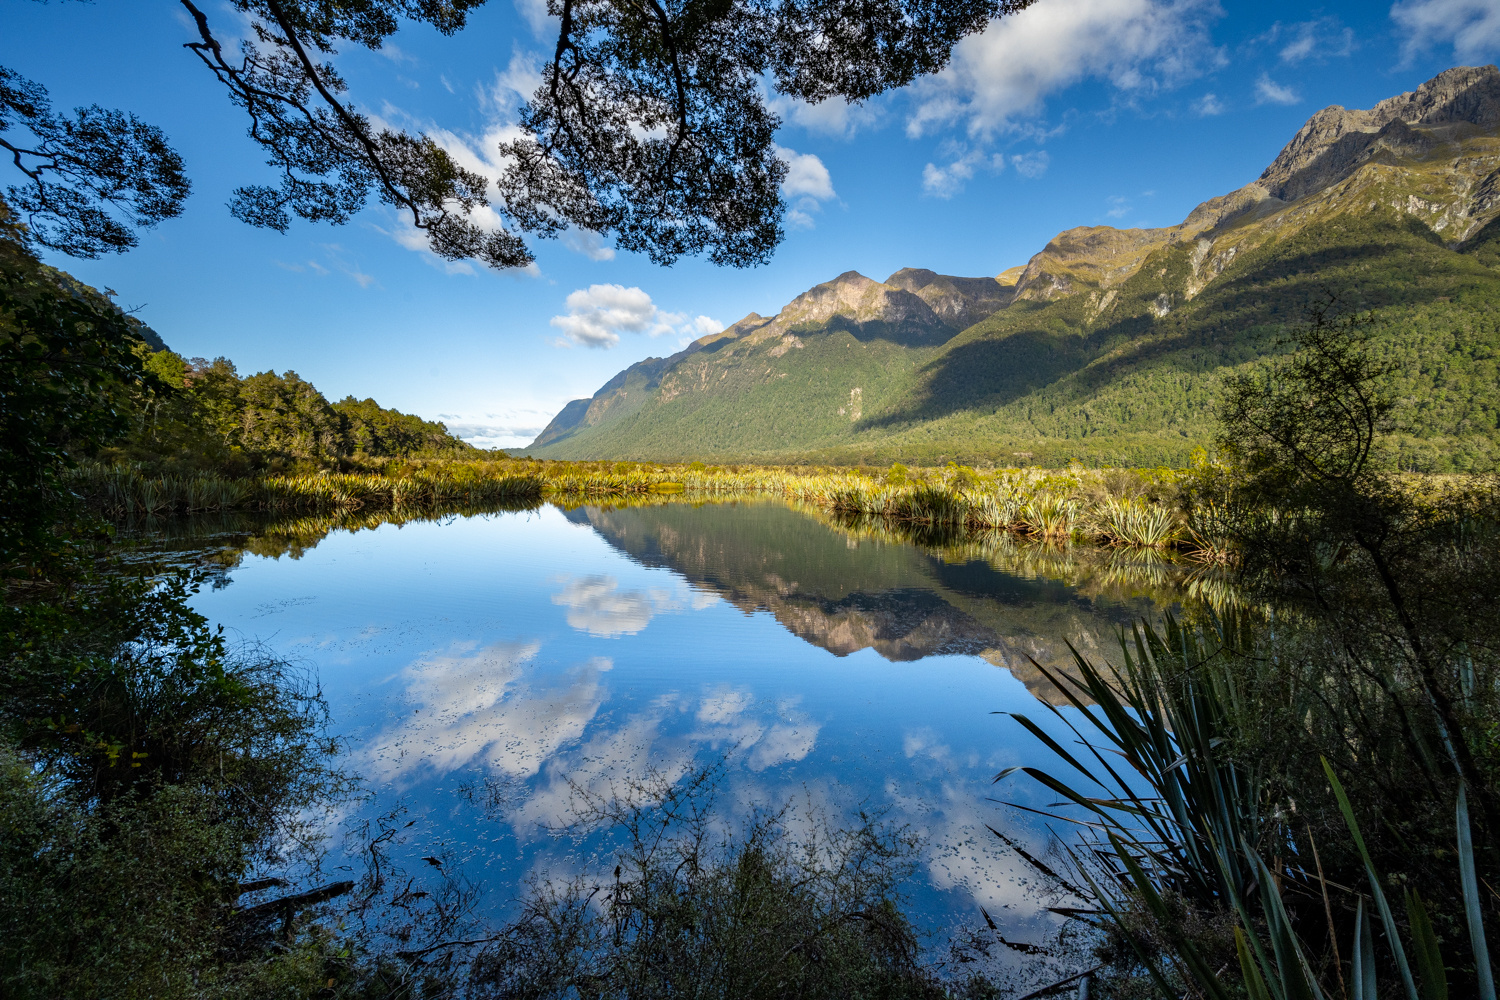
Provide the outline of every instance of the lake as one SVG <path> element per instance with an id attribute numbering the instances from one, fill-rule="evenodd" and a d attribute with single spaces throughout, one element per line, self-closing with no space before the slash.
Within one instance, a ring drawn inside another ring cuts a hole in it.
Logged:
<path id="1" fill-rule="evenodd" d="M 261 647 L 315 671 L 348 752 L 344 764 L 362 775 L 374 794 L 349 819 L 406 809 L 401 856 L 414 872 L 431 856 L 484 890 L 483 907 L 501 914 L 526 876 L 557 877 L 608 863 L 608 838 L 564 832 L 580 793 L 606 794 L 645 774 L 673 780 L 724 757 L 717 802 L 727 818 L 792 801 L 798 810 L 844 821 L 863 808 L 908 825 L 925 839 L 910 901 L 919 923 L 934 930 L 980 924 L 982 906 L 1013 940 L 1055 933 L 1055 920 L 1030 891 L 1031 875 L 986 825 L 1044 851 L 1050 838 L 1041 820 L 992 799 L 1046 807 L 1051 797 L 1023 778 L 992 785 L 996 772 L 1018 763 L 1057 768 L 1056 758 L 1003 712 L 1024 712 L 1062 740 L 1073 739 L 1042 703 L 1060 699 L 1035 664 L 1066 671 L 1072 643 L 1087 655 L 1112 660 L 1120 627 L 1158 615 L 1185 592 L 1184 574 L 1156 557 L 1028 544 L 1002 533 L 977 539 L 907 537 L 878 525 L 842 523 L 776 500 L 735 502 L 577 506 L 340 527 L 179 522 L 157 545 L 214 570 L 194 605 L 238 642 Z"/>

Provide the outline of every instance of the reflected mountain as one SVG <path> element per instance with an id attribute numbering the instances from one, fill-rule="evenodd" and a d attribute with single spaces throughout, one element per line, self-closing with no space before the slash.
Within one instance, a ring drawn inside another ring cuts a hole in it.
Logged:
<path id="1" fill-rule="evenodd" d="M 882 521 L 838 519 L 815 508 L 760 497 L 696 503 L 660 497 L 559 509 L 573 523 L 587 526 L 636 563 L 673 570 L 701 594 L 723 599 L 748 614 L 763 611 L 801 639 L 841 657 L 867 648 L 896 663 L 944 655 L 976 655 L 1010 671 L 1039 697 L 1055 702 L 1060 696 L 1032 661 L 1054 672 L 1074 669 L 1069 643 L 1089 657 L 1116 660 L 1118 631 L 1188 599 L 1203 598 L 1218 606 L 1230 600 L 1224 583 L 1150 553 L 1082 545 L 1060 546 L 1030 542 L 1005 532 L 955 533 Z M 440 518 L 360 511 L 322 517 L 206 516 L 127 526 L 121 533 L 139 561 L 154 568 L 193 569 L 217 589 L 246 555 L 297 559 L 333 531 L 371 530 L 385 524 Z M 606 575 L 571 578 L 552 602 L 567 606 L 570 625 L 604 637 L 636 634 L 673 600 L 666 594 L 623 591 Z"/>
<path id="2" fill-rule="evenodd" d="M 1069 642 L 1085 655 L 1113 658 L 1118 630 L 1144 618 L 1155 618 L 1182 593 L 1175 576 L 1158 561 L 1140 560 L 1125 566 L 1108 550 L 1074 550 L 1024 544 L 1007 535 L 923 545 L 893 537 L 890 531 L 840 523 L 773 501 L 739 501 L 719 504 L 597 505 L 564 511 L 572 522 L 588 526 L 635 562 L 680 573 L 696 589 L 719 596 L 748 614 L 764 610 L 796 636 L 841 657 L 869 647 L 890 661 L 905 662 L 941 655 L 974 654 L 1010 671 L 1038 696 L 1055 702 L 1060 696 L 1031 661 L 1057 672 L 1073 669 Z"/>

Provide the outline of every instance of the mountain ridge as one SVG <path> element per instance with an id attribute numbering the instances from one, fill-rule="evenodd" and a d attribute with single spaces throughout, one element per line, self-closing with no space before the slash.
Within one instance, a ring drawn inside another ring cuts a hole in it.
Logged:
<path id="1" fill-rule="evenodd" d="M 1079 227 L 1059 233 L 1024 265 L 991 278 L 962 278 L 906 267 L 880 282 L 850 271 L 804 292 L 771 318 L 753 314 L 670 357 L 630 365 L 587 401 L 571 401 L 530 447 L 540 457 L 807 459 L 851 461 L 961 457 L 997 463 L 1045 450 L 1051 460 L 1177 461 L 1206 442 L 1217 373 L 1275 352 L 1279 333 L 1322 294 L 1343 292 L 1348 308 L 1376 310 L 1385 322 L 1408 324 L 1390 334 L 1392 350 L 1413 362 L 1408 394 L 1440 393 L 1442 406 L 1423 410 L 1419 436 L 1432 442 L 1466 437 L 1472 453 L 1496 453 L 1495 395 L 1476 374 L 1460 397 L 1441 389 L 1439 344 L 1423 330 L 1448 326 L 1462 332 L 1440 349 L 1474 370 L 1493 368 L 1497 334 L 1489 317 L 1500 304 L 1500 140 L 1500 71 L 1489 67 L 1457 67 L 1368 110 L 1327 107 L 1311 116 L 1255 181 L 1198 205 L 1176 226 L 1148 229 Z M 1106 411 L 1133 411 L 1110 426 Z"/>

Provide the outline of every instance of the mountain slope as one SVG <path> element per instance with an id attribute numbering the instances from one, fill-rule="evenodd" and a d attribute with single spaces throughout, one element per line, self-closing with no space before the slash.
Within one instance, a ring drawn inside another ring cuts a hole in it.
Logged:
<path id="1" fill-rule="evenodd" d="M 754 447 L 753 442 L 793 440 L 805 447 L 845 442 L 870 407 L 897 404 L 883 389 L 929 360 L 962 329 L 1009 303 L 1012 290 L 994 279 L 945 276 L 906 268 L 882 283 L 850 271 L 797 297 L 772 319 L 752 314 L 722 332 L 699 339 L 673 357 L 641 361 L 612 378 L 591 400 L 571 402 L 540 434 L 529 451 L 536 455 L 574 456 L 681 453 L 685 434 L 692 454 L 724 453 Z"/>
<path id="2" fill-rule="evenodd" d="M 667 359 L 649 359 L 622 372 L 589 401 L 572 402 L 531 447 L 535 456 L 887 461 L 1180 463 L 1213 435 L 1212 415 L 1220 373 L 1285 349 L 1285 332 L 1314 306 L 1371 312 L 1377 348 L 1398 366 L 1393 390 L 1405 403 L 1401 462 L 1434 470 L 1486 467 L 1500 455 L 1500 270 L 1500 72 L 1487 67 L 1451 69 L 1416 90 L 1359 112 L 1330 107 L 1314 115 L 1256 182 L 1199 206 L 1178 226 L 1146 231 L 1088 227 L 1062 232 L 1024 266 L 993 279 L 959 279 L 908 269 L 878 283 L 851 272 L 807 292 L 770 319 L 753 315 Z"/>

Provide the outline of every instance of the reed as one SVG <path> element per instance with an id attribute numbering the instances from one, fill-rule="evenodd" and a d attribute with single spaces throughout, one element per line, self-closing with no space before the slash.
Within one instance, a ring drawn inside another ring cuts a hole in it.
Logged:
<path id="1" fill-rule="evenodd" d="M 782 467 L 714 467 L 616 462 L 571 463 L 497 459 L 469 461 L 392 461 L 357 472 L 274 475 L 239 480 L 208 474 L 192 476 L 151 476 L 132 466 L 86 466 L 75 471 L 73 487 L 93 510 L 116 519 L 237 511 L 316 513 L 343 510 L 416 510 L 552 499 L 564 504 L 679 494 L 692 498 L 767 495 L 806 504 L 826 512 L 912 524 L 1013 531 L 1056 540 L 1087 533 L 1115 545 L 1159 549 L 1179 544 L 1185 536 L 1181 515 L 1169 503 L 1113 496 L 1102 473 L 1075 470 L 1064 475 L 1011 469 L 982 474 L 956 466 L 886 475 L 865 471 Z M 1185 526 L 1196 552 L 1206 548 L 1192 522 Z"/>
<path id="2" fill-rule="evenodd" d="M 175 515 L 243 511 L 292 513 L 346 510 L 422 508 L 478 505 L 542 499 L 542 483 L 537 478 L 513 475 L 487 476 L 457 472 L 421 473 L 395 478 L 370 474 L 329 474 L 265 477 L 257 479 L 230 479 L 210 474 L 191 476 L 147 476 L 132 468 L 95 466 L 78 469 L 71 485 L 91 509 L 117 520 Z"/>

